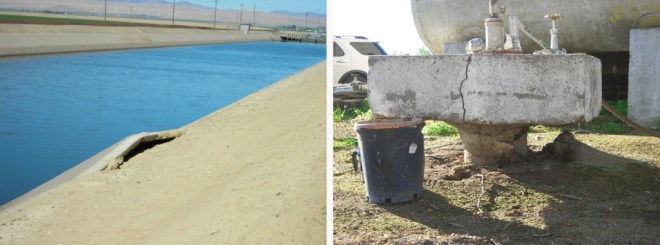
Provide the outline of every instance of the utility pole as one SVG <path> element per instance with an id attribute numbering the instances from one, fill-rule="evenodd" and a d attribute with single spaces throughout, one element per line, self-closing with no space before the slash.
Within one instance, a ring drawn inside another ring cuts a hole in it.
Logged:
<path id="1" fill-rule="evenodd" d="M 242 23 L 242 15 L 243 7 L 243 3 L 241 3 L 240 6 L 241 6 L 239 18 L 239 27 Z"/>
<path id="2" fill-rule="evenodd" d="M 105 0 L 104 15 L 104 22 L 108 21 L 107 20 L 107 0 Z"/>
<path id="3" fill-rule="evenodd" d="M 217 7 L 219 0 L 214 0 L 215 4 L 214 19 L 213 27 L 215 30 L 216 26 L 216 21 L 217 11 Z"/>
<path id="4" fill-rule="evenodd" d="M 305 13 L 306 18 L 305 25 L 305 32 L 307 30 L 308 26 L 308 12 Z"/>
<path id="5" fill-rule="evenodd" d="M 174 25 L 175 15 L 175 8 L 176 0 L 173 0 L 173 8 L 172 21 L 172 25 Z"/>
<path id="6" fill-rule="evenodd" d="M 256 3 L 254 3 L 253 12 L 253 25 L 256 25 Z"/>
<path id="7" fill-rule="evenodd" d="M 131 4 L 130 9 L 130 16 L 129 14 L 130 17 L 128 18 L 132 18 L 132 10 L 133 6 Z"/>

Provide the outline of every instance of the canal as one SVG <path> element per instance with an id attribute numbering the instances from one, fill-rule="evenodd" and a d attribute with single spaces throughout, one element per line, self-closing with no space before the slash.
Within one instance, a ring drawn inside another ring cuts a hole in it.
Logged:
<path id="1" fill-rule="evenodd" d="M 0 60 L 0 205 L 10 201 L 83 161 L 125 137 L 134 133 L 173 129 L 183 126 L 325 59 L 325 45 L 260 42 L 196 46 L 97 53 L 31 57 L 7 60 Z"/>

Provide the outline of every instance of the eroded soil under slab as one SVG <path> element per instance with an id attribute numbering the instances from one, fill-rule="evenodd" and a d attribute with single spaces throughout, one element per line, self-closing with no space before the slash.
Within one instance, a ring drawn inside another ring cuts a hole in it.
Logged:
<path id="1" fill-rule="evenodd" d="M 334 148 L 334 239 L 337 244 L 374 243 L 380 244 L 399 243 L 485 243 L 489 244 L 546 243 L 579 243 L 583 244 L 620 243 L 654 243 L 660 240 L 660 139 L 634 135 L 577 134 L 576 155 L 568 160 L 541 152 L 542 147 L 553 140 L 559 132 L 538 134 L 529 133 L 529 156 L 507 164 L 482 168 L 464 165 L 462 148 L 459 137 L 434 137 L 425 139 L 426 160 L 423 197 L 417 201 L 396 205 L 376 205 L 367 203 L 360 173 L 354 171 L 350 159 L 351 148 Z M 335 139 L 355 137 L 349 129 L 353 122 L 335 123 Z M 480 176 L 484 176 L 483 196 Z"/>

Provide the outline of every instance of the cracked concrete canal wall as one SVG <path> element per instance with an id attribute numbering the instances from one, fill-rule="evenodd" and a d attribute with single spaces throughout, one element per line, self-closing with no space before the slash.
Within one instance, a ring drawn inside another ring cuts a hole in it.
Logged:
<path id="1" fill-rule="evenodd" d="M 277 40 L 272 32 L 262 31 L 253 31 L 248 34 L 235 31 L 185 28 L 124 27 L 83 26 L 77 25 L 34 25 L 12 24 L 0 24 L 0 57 L 5 56 L 37 55 L 45 54 L 100 51 L 179 46 L 239 42 L 272 41 Z"/>
<path id="2" fill-rule="evenodd" d="M 416 117 L 445 120 L 454 123 L 468 123 L 492 125 L 562 125 L 580 121 L 588 121 L 599 114 L 601 103 L 601 61 L 589 55 L 579 54 L 571 55 L 477 55 L 413 56 L 370 56 L 369 91 L 369 101 L 374 114 L 379 117 Z"/>
<path id="3" fill-rule="evenodd" d="M 173 139 L 184 134 L 183 128 L 156 132 L 143 132 L 131 135 L 115 143 L 109 147 L 80 163 L 24 194 L 9 202 L 0 206 L 2 208 L 12 207 L 20 204 L 40 194 L 50 190 L 79 176 L 86 175 L 106 169 L 117 169 L 123 162 L 126 155 L 140 144 L 165 139 Z"/>

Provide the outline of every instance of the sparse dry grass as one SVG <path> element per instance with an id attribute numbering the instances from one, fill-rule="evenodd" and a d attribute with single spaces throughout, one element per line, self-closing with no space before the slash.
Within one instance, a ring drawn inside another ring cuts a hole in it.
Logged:
<path id="1" fill-rule="evenodd" d="M 652 243 L 660 241 L 660 155 L 660 139 L 634 135 L 577 134 L 580 154 L 573 161 L 566 163 L 540 156 L 538 152 L 543 145 L 552 141 L 560 131 L 541 127 L 542 133 L 530 133 L 528 139 L 530 148 L 537 149 L 526 160 L 493 168 L 478 169 L 463 165 L 460 137 L 425 137 L 426 165 L 424 183 L 424 196 L 417 201 L 394 205 L 375 205 L 367 202 L 360 173 L 353 170 L 349 153 L 355 148 L 346 147 L 334 149 L 334 241 L 339 244 L 371 244 L 466 243 L 470 244 L 571 243 L 593 244 L 612 243 Z M 335 139 L 356 138 L 352 128 L 354 121 L 335 122 Z M 483 213 L 479 213 L 476 205 L 481 189 L 480 178 L 474 178 L 475 173 L 485 175 L 485 192 L 480 201 Z"/>

